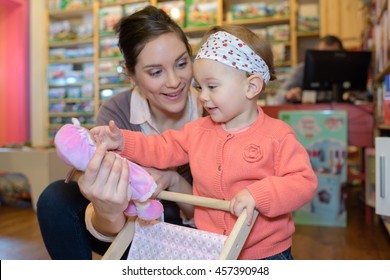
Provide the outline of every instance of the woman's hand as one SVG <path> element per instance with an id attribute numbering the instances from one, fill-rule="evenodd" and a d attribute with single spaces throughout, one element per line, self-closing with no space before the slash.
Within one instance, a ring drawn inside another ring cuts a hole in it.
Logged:
<path id="1" fill-rule="evenodd" d="M 103 234 L 108 236 L 115 235 L 122 229 L 126 219 L 123 212 L 127 207 L 128 203 L 131 198 L 131 191 L 128 185 L 129 171 L 127 161 L 119 157 L 114 152 L 107 152 L 105 144 L 97 145 L 96 152 L 88 165 L 84 174 L 80 177 L 78 181 L 81 193 L 92 203 L 94 210 L 94 214 L 92 217 L 92 222 L 96 230 Z"/>
<path id="2" fill-rule="evenodd" d="M 170 191 L 187 194 L 192 194 L 192 186 L 178 173 L 174 170 L 161 170 L 153 168 L 148 168 L 144 167 L 147 172 L 152 176 L 157 185 L 157 189 L 151 198 L 156 198 L 161 191 L 165 190 Z M 194 212 L 194 206 L 189 204 L 181 203 L 176 203 L 182 211 L 186 218 L 190 219 L 193 218 Z"/>
<path id="3" fill-rule="evenodd" d="M 179 178 L 180 176 L 176 171 L 172 170 L 161 170 L 154 168 L 148 168 L 144 167 L 144 168 L 153 178 L 157 185 L 157 188 L 152 197 L 152 198 L 156 198 L 161 191 L 165 190 L 169 190 L 173 187 L 178 185 Z M 176 191 L 180 192 L 179 190 Z"/>
<path id="4" fill-rule="evenodd" d="M 231 201 L 230 204 L 230 212 L 235 215 L 238 216 L 245 210 L 247 211 L 247 219 L 246 221 L 248 225 L 250 225 L 252 221 L 256 204 L 256 201 L 247 189 L 244 189 L 239 192 L 236 195 Z"/>

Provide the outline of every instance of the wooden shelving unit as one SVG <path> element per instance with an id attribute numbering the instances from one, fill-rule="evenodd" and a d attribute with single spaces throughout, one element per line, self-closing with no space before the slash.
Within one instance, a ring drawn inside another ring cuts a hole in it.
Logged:
<path id="1" fill-rule="evenodd" d="M 386 60 L 386 56 L 382 54 L 388 53 L 390 47 L 389 42 L 388 27 L 388 0 L 372 0 L 369 4 L 369 8 L 376 10 L 371 10 L 371 28 L 373 33 L 374 45 L 373 49 L 374 51 L 374 59 L 375 63 L 374 68 L 374 77 L 373 81 L 374 85 L 374 101 L 377 105 L 376 112 L 376 127 L 375 136 L 382 137 L 390 137 L 390 125 L 383 123 L 383 95 L 385 91 L 383 83 L 386 75 L 390 74 L 390 60 Z M 388 222 L 384 222 L 385 227 L 390 235 L 390 225 Z M 375 182 L 376 186 L 376 192 L 378 192 L 378 188 L 379 182 Z M 380 147 L 376 147 L 376 153 L 379 153 Z M 376 172 L 378 172 L 379 166 L 375 166 Z"/>
<path id="2" fill-rule="evenodd" d="M 120 66 L 123 58 L 117 53 L 108 57 L 103 57 L 101 49 L 101 42 L 115 36 L 113 32 L 101 32 L 99 24 L 99 13 L 102 9 L 120 7 L 124 10 L 126 4 L 146 2 L 141 0 L 120 0 L 111 2 L 96 0 L 90 0 L 90 5 L 66 10 L 50 10 L 50 0 L 46 0 L 48 4 L 47 17 L 47 29 L 52 28 L 52 22 L 63 22 L 70 23 L 71 27 L 85 25 L 93 31 L 86 37 L 59 38 L 48 38 L 47 48 L 48 66 L 48 89 L 49 93 L 48 100 L 49 109 L 47 126 L 49 142 L 53 137 L 60 123 L 68 122 L 70 116 L 86 116 L 84 125 L 89 126 L 93 124 L 93 118 L 96 114 L 102 101 L 101 95 L 103 90 L 117 90 L 128 87 L 128 81 L 122 80 L 110 81 L 110 77 L 119 76 L 114 68 Z M 250 19 L 233 20 L 230 14 L 230 6 L 240 2 L 236 0 L 217 0 L 217 25 L 230 24 L 244 25 L 259 30 L 278 25 L 286 25 L 290 27 L 288 41 L 270 41 L 272 45 L 277 44 L 283 45 L 286 51 L 285 60 L 275 62 L 276 67 L 289 67 L 298 64 L 298 40 L 304 40 L 309 37 L 319 37 L 320 31 L 301 32 L 297 33 L 296 26 L 298 11 L 298 6 L 302 0 L 288 0 L 266 1 L 264 2 L 287 2 L 289 7 L 289 13 L 285 15 L 279 15 Z M 65 82 L 55 83 L 50 79 L 53 75 L 53 65 L 68 65 L 64 68 L 72 66 L 74 72 L 85 70 L 86 65 L 92 65 L 93 73 L 89 73 L 90 77 L 70 83 Z M 53 49 L 71 52 L 90 47 L 93 51 L 86 57 L 62 57 L 61 51 L 59 56 L 52 56 Z M 210 26 L 201 26 L 197 27 L 183 27 L 184 32 L 191 38 L 199 38 Z M 81 88 L 86 84 L 90 84 L 93 92 L 87 96 L 67 96 L 68 91 L 77 87 Z M 72 112 L 66 109 L 62 112 L 52 107 L 59 106 L 71 106 L 76 107 L 88 101 L 92 103 L 86 112 L 76 110 Z M 64 91 L 66 96 L 50 96 L 57 91 Z M 148 0 L 149 4 L 157 6 L 160 2 L 156 0 Z M 304 0 L 311 1 L 318 4 L 320 0 Z M 193 44 L 194 52 L 196 52 L 197 45 Z M 69 28 L 65 23 L 63 28 Z"/>

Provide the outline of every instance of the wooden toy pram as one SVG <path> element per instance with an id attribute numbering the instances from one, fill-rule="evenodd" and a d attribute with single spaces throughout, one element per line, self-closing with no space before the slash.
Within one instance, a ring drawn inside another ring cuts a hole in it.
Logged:
<path id="1" fill-rule="evenodd" d="M 256 210 L 250 226 L 246 224 L 247 211 L 243 211 L 237 220 L 229 236 L 219 235 L 202 231 L 155 221 L 153 222 L 146 222 L 139 221 L 134 217 L 129 217 L 126 224 L 117 236 L 103 257 L 102 260 L 109 260 L 120 259 L 131 242 L 132 244 L 129 254 L 129 259 L 230 259 L 237 259 L 245 242 L 258 215 Z M 218 210 L 229 211 L 229 201 L 215 199 L 196 196 L 165 191 L 162 191 L 158 197 L 160 199 L 191 204 L 197 206 L 205 207 Z M 140 246 L 136 246 L 139 241 L 152 240 L 154 235 L 159 233 L 166 237 L 171 234 L 169 242 L 159 242 L 154 244 Z M 190 242 L 181 246 L 178 244 L 180 240 L 185 240 L 185 242 Z M 185 252 L 179 252 L 181 247 Z M 192 236 L 187 238 L 187 234 Z M 137 234 L 138 230 L 142 233 Z M 199 237 L 204 239 L 196 239 Z"/>

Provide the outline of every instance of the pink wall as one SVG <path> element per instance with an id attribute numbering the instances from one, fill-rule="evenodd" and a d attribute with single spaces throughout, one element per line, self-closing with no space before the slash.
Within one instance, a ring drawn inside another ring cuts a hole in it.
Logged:
<path id="1" fill-rule="evenodd" d="M 5 122 L 6 112 L 5 108 L 6 100 L 5 96 L 6 90 L 6 79 L 5 72 L 6 68 L 5 64 L 5 60 L 4 58 L 6 53 L 5 48 L 5 23 L 3 19 L 5 18 L 5 10 L 0 1 L 0 145 L 4 143 L 6 138 L 5 131 Z"/>
<path id="2" fill-rule="evenodd" d="M 29 0 L 0 0 L 0 146 L 11 144 L 23 144 L 29 140 L 29 37 Z"/>

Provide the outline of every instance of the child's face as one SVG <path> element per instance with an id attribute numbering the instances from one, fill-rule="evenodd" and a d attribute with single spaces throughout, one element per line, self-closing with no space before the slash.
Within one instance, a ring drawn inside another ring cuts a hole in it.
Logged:
<path id="1" fill-rule="evenodd" d="M 248 125 L 252 122 L 252 116 L 253 100 L 247 98 L 246 94 L 248 89 L 248 80 L 245 72 L 216 61 L 208 59 L 197 59 L 194 63 L 194 75 L 195 83 L 194 87 L 199 93 L 202 104 L 213 120 L 218 123 L 225 123 L 227 128 L 239 128 Z"/>

